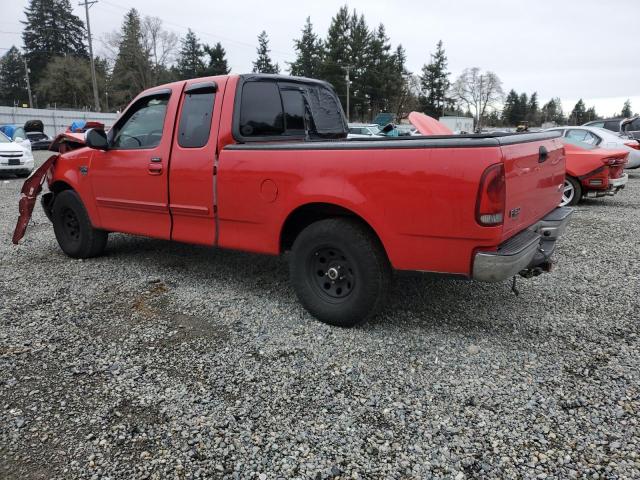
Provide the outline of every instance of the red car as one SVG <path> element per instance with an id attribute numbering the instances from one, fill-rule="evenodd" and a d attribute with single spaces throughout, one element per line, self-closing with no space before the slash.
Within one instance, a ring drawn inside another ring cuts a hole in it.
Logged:
<path id="1" fill-rule="evenodd" d="M 623 171 L 627 162 L 628 152 L 624 150 L 603 149 L 596 146 L 563 137 L 565 147 L 566 159 L 566 175 L 561 205 L 575 205 L 585 197 L 599 197 L 609 195 L 614 195 L 619 191 L 624 188 L 628 180 L 628 175 Z"/>
<path id="2" fill-rule="evenodd" d="M 520 273 L 526 277 L 549 271 L 555 243 L 566 227 L 572 209 L 559 207 L 565 174 L 564 149 L 557 133 L 509 135 L 419 136 L 346 141 L 348 126 L 335 91 L 326 83 L 310 79 L 268 75 L 232 75 L 182 81 L 149 89 L 135 98 L 108 133 L 96 128 L 85 133 L 86 147 L 73 149 L 78 137 L 63 135 L 60 151 L 67 151 L 51 158 L 24 184 L 14 242 L 22 237 L 42 183 L 47 180 L 49 191 L 42 199 L 61 249 L 70 257 L 85 258 L 98 255 L 105 249 L 109 232 L 122 232 L 169 240 L 276 255 L 289 251 L 292 284 L 302 304 L 317 318 L 331 324 L 350 326 L 378 311 L 388 290 L 392 269 L 426 271 L 455 274 L 487 282 L 502 281 Z"/>

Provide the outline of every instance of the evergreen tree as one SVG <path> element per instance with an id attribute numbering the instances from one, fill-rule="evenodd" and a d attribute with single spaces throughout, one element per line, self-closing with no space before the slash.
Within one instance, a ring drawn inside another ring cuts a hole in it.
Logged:
<path id="1" fill-rule="evenodd" d="M 563 112 L 561 101 L 559 98 L 552 98 L 542 107 L 541 112 L 541 123 L 549 122 L 553 122 L 557 125 L 563 125 L 567 122 Z"/>
<path id="2" fill-rule="evenodd" d="M 22 35 L 25 53 L 31 73 L 32 83 L 37 84 L 41 77 L 46 66 L 50 59 L 56 56 L 71 55 L 88 58 L 87 50 L 85 44 L 86 32 L 83 22 L 74 14 L 69 0 L 30 0 L 25 10 L 26 21 L 21 22 L 25 25 Z"/>
<path id="3" fill-rule="evenodd" d="M 294 47 L 296 51 L 296 60 L 290 64 L 290 71 L 291 75 L 313 78 L 317 78 L 320 74 L 321 63 L 324 55 L 323 47 L 323 43 L 313 31 L 313 26 L 308 16 L 305 25 L 303 29 L 301 38 L 294 40 Z"/>
<path id="4" fill-rule="evenodd" d="M 332 19 L 325 42 L 325 54 L 321 69 L 321 77 L 333 85 L 341 101 L 344 109 L 346 105 L 346 88 L 345 67 L 350 66 L 352 59 L 350 49 L 349 35 L 350 23 L 350 17 L 347 6 L 343 6 Z"/>
<path id="5" fill-rule="evenodd" d="M 584 103 L 582 99 L 579 100 L 574 107 L 569 117 L 569 125 L 581 125 L 586 122 L 586 108 Z"/>
<path id="6" fill-rule="evenodd" d="M 369 107 L 370 103 L 380 101 L 376 96 L 369 97 L 367 89 L 369 80 L 367 74 L 368 69 L 371 68 L 371 54 L 370 47 L 372 39 L 372 35 L 366 23 L 364 16 L 359 14 L 354 10 L 350 17 L 348 38 L 349 44 L 349 49 L 351 53 L 350 86 L 350 112 L 357 117 L 362 117 Z M 389 68 L 389 55 L 384 58 L 388 61 L 385 67 Z M 378 108 L 383 107 L 379 104 Z M 381 74 L 386 73 L 381 71 Z"/>
<path id="7" fill-rule="evenodd" d="M 256 73 L 279 74 L 280 70 L 278 63 L 274 64 L 269 54 L 270 50 L 268 37 L 266 31 L 262 31 L 258 37 L 258 45 L 257 52 L 258 56 L 255 62 L 253 62 L 253 72 Z"/>
<path id="8" fill-rule="evenodd" d="M 196 78 L 203 75 L 206 67 L 203 60 L 204 54 L 204 50 L 199 40 L 193 31 L 189 29 L 186 35 L 181 41 L 181 49 L 178 55 L 177 66 L 177 70 L 181 79 L 187 79 Z"/>
<path id="9" fill-rule="evenodd" d="M 205 71 L 205 75 L 225 75 L 229 74 L 231 70 L 228 65 L 226 57 L 226 52 L 219 41 L 212 47 L 208 45 L 204 45 L 204 50 L 209 57 L 208 65 Z"/>
<path id="10" fill-rule="evenodd" d="M 113 106 L 122 108 L 136 95 L 141 91 L 151 86 L 152 75 L 150 58 L 146 49 L 144 48 L 140 17 L 136 9 L 131 9 L 125 16 L 120 37 L 118 52 L 111 78 L 111 86 Z"/>
<path id="11" fill-rule="evenodd" d="M 632 117 L 631 101 L 628 98 L 624 103 L 623 108 L 621 114 L 621 116 L 627 118 Z"/>
<path id="12" fill-rule="evenodd" d="M 447 70 L 447 59 L 443 47 L 443 42 L 440 40 L 437 45 L 435 54 L 431 54 L 431 60 L 429 64 L 425 64 L 422 68 L 421 83 L 421 105 L 422 109 L 426 114 L 436 118 L 444 114 L 444 110 L 450 102 L 447 96 L 450 87 L 449 74 Z"/>
<path id="13" fill-rule="evenodd" d="M 520 107 L 520 98 L 515 90 L 511 89 L 506 98 L 505 101 L 502 113 L 502 123 L 506 126 L 516 126 L 518 120 L 517 118 Z"/>
<path id="14" fill-rule="evenodd" d="M 599 119 L 600 118 L 596 111 L 594 106 L 591 106 L 585 113 L 585 118 L 584 122 L 587 122 Z"/>
<path id="15" fill-rule="evenodd" d="M 539 105 L 538 101 L 537 92 L 534 92 L 530 97 L 527 110 L 527 114 L 526 118 L 530 125 L 539 125 L 540 121 L 540 116 Z"/>
<path id="16" fill-rule="evenodd" d="M 528 116 L 528 110 L 529 104 L 528 95 L 524 92 L 520 94 L 518 103 L 517 104 L 517 113 L 516 124 L 520 124 L 523 121 L 527 120 Z"/>
<path id="17" fill-rule="evenodd" d="M 19 50 L 13 45 L 5 55 L 0 58 L 0 105 L 12 106 L 15 104 L 22 105 L 28 103 L 28 95 L 26 87 L 25 75 L 23 57 Z"/>

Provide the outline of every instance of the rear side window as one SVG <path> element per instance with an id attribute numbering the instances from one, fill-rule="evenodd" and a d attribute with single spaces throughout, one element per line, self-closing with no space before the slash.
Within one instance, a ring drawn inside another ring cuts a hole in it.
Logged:
<path id="1" fill-rule="evenodd" d="M 283 108 L 278 87 L 275 82 L 248 82 L 243 87 L 242 94 L 240 120 L 240 134 L 247 137 L 275 136 L 284 134 L 284 121 Z"/>
<path id="2" fill-rule="evenodd" d="M 620 121 L 616 121 L 612 122 L 605 122 L 604 124 L 604 128 L 614 132 L 619 132 L 620 128 Z"/>
<path id="3" fill-rule="evenodd" d="M 212 89 L 208 90 L 199 90 L 185 95 L 178 131 L 178 144 L 184 148 L 200 148 L 205 146 L 209 141 L 215 95 Z"/>
<path id="4" fill-rule="evenodd" d="M 304 134 L 305 130 L 305 122 L 304 118 L 305 114 L 305 103 L 303 93 L 299 90 L 287 89 L 281 91 L 283 105 L 285 117 L 285 132 L 288 134 Z"/>

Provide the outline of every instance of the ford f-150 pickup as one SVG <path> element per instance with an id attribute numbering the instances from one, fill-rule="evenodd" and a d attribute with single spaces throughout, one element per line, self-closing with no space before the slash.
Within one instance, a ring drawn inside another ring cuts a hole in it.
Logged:
<path id="1" fill-rule="evenodd" d="M 348 327 L 374 314 L 383 304 L 393 270 L 414 270 L 455 274 L 481 281 L 498 282 L 521 274 L 527 277 L 549 270 L 556 240 L 564 232 L 572 209 L 557 208 L 562 196 L 565 172 L 564 150 L 557 133 L 419 136 L 347 141 L 348 126 L 338 98 L 329 84 L 311 79 L 266 75 L 229 75 L 181 81 L 149 89 L 134 99 L 109 131 L 94 128 L 85 133 L 83 148 L 62 148 L 25 182 L 14 243 L 22 237 L 36 198 L 46 178 L 49 191 L 41 200 L 62 250 L 71 257 L 82 258 L 97 256 L 105 249 L 109 232 L 120 232 L 182 242 L 275 255 L 289 251 L 291 281 L 301 303 L 320 321 Z M 66 136 L 67 146 L 83 141 Z"/>

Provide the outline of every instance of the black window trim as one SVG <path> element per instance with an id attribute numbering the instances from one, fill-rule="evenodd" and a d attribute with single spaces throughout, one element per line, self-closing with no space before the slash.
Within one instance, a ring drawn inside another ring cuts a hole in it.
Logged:
<path id="1" fill-rule="evenodd" d="M 299 84 L 301 88 L 305 85 L 313 85 L 326 88 L 333 92 L 337 104 L 340 105 L 337 95 L 331 84 L 320 80 L 311 79 L 300 77 L 289 77 L 281 75 L 257 74 L 249 74 L 245 75 L 240 75 L 235 94 L 234 107 L 232 125 L 232 135 L 235 140 L 240 143 L 265 142 L 286 142 L 306 140 L 306 134 L 292 135 L 249 137 L 242 135 L 240 131 L 240 122 L 242 95 L 242 91 L 245 83 L 252 82 L 264 82 L 283 83 L 292 83 Z M 279 102 L 283 102 L 281 94 Z M 318 141 L 323 140 L 327 139 L 318 139 Z M 280 90 L 279 84 L 277 89 Z"/>

